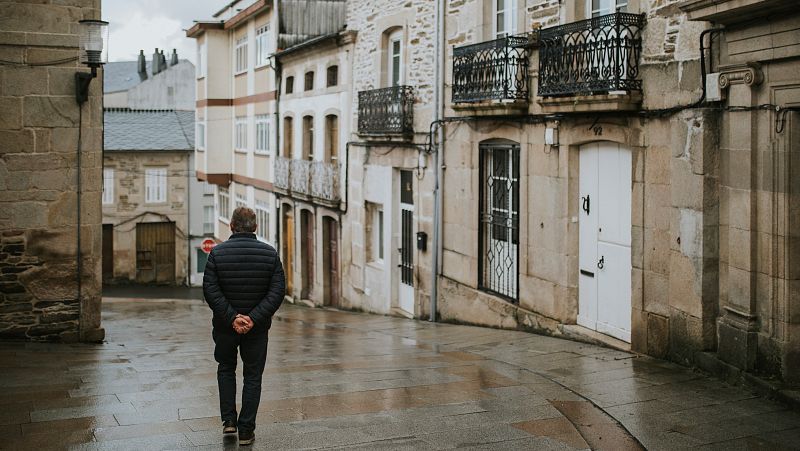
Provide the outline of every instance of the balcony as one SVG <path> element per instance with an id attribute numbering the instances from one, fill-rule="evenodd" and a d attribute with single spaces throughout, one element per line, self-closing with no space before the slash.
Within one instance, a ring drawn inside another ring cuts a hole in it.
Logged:
<path id="1" fill-rule="evenodd" d="M 273 185 L 276 192 L 299 199 L 305 200 L 332 207 L 338 207 L 341 199 L 341 186 L 340 182 L 341 164 L 337 162 L 312 161 L 277 157 L 275 164 L 275 180 Z"/>
<path id="2" fill-rule="evenodd" d="M 539 32 L 535 32 L 525 35 L 511 36 L 481 43 L 453 48 L 453 74 L 452 103 L 457 104 L 464 104 L 468 107 L 480 102 L 501 103 L 517 103 L 527 107 L 529 95 L 529 71 L 530 49 L 536 41 Z"/>
<path id="3" fill-rule="evenodd" d="M 366 136 L 375 136 L 398 135 L 407 137 L 413 134 L 413 89 L 409 86 L 395 86 L 393 87 L 363 91 L 358 92 L 358 134 Z"/>
<path id="4" fill-rule="evenodd" d="M 539 78 L 538 95 L 544 98 L 539 101 L 544 107 L 566 105 L 572 110 L 636 109 L 641 101 L 642 82 L 639 78 L 639 61 L 642 45 L 641 32 L 645 22 L 644 15 L 624 13 L 616 13 L 564 25 L 540 30 Z"/>

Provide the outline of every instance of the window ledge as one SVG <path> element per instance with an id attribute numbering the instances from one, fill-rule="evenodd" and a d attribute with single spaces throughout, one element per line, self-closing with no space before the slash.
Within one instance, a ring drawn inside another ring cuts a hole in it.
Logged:
<path id="1" fill-rule="evenodd" d="M 541 97 L 537 100 L 545 113 L 595 112 L 608 111 L 635 111 L 640 109 L 642 101 L 642 95 L 638 92 L 618 94 L 582 95 L 558 97 Z"/>
<path id="2" fill-rule="evenodd" d="M 680 9 L 688 13 L 690 20 L 705 20 L 725 24 L 731 24 L 791 11 L 797 7 L 797 0 L 686 0 L 679 4 Z"/>
<path id="3" fill-rule="evenodd" d="M 234 152 L 243 154 L 247 154 L 249 151 L 246 149 L 236 149 L 235 147 Z"/>
<path id="4" fill-rule="evenodd" d="M 256 155 L 269 157 L 271 154 L 271 152 L 267 150 L 265 151 L 259 150 L 255 150 L 254 153 Z"/>

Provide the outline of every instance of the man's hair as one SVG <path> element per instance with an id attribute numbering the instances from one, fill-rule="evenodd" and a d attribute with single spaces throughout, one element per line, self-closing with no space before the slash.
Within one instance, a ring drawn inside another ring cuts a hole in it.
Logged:
<path id="1" fill-rule="evenodd" d="M 254 211 L 247 207 L 239 207 L 234 210 L 231 219 L 231 228 L 234 233 L 238 233 L 242 232 L 253 233 L 256 229 L 256 216 Z"/>

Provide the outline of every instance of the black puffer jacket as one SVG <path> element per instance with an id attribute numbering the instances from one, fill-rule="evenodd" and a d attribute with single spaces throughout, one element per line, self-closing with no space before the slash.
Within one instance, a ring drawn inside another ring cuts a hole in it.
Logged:
<path id="1" fill-rule="evenodd" d="M 213 325 L 223 330 L 232 330 L 232 323 L 237 314 L 249 315 L 254 323 L 254 328 L 269 330 L 272 317 L 282 303 L 285 292 L 285 278 L 280 259 L 276 251 L 272 246 L 258 241 L 253 233 L 234 233 L 228 240 L 214 247 L 209 256 L 205 269 L 203 286 L 205 299 L 213 311 Z"/>

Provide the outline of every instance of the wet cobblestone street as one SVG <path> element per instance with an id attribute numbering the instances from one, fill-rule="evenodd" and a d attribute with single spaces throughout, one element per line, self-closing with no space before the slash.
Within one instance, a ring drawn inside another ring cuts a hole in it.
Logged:
<path id="1" fill-rule="evenodd" d="M 283 305 L 270 332 L 269 354 L 253 450 L 351 447 L 370 449 L 603 449 L 791 449 L 800 443 L 800 416 L 741 387 L 731 387 L 677 365 L 596 346 L 532 334 Z M 236 437 L 222 439 L 208 307 L 200 300 L 106 298 L 103 321 L 108 341 L 100 346 L 10 342 L 0 343 L 0 408 L 0 449 L 235 449 Z"/>

